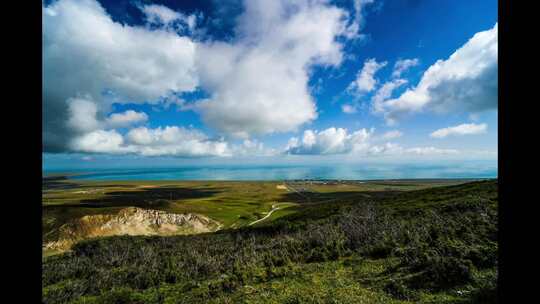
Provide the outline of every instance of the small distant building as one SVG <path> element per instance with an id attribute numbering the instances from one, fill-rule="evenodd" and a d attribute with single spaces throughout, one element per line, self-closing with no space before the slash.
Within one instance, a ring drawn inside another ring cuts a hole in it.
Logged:
<path id="1" fill-rule="evenodd" d="M 287 190 L 287 187 L 284 185 L 277 185 L 276 188 L 280 190 Z"/>

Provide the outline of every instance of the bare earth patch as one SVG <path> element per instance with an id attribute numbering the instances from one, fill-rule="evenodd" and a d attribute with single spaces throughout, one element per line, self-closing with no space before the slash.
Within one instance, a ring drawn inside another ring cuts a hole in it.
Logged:
<path id="1" fill-rule="evenodd" d="M 57 240 L 48 242 L 43 244 L 43 249 L 49 251 L 53 250 L 56 251 L 68 250 L 72 245 L 81 240 L 89 238 L 116 235 L 178 235 L 193 234 L 216 231 L 221 227 L 220 223 L 200 214 L 186 213 L 188 214 L 176 214 L 158 210 L 152 210 L 133 207 L 129 207 L 121 210 L 116 214 L 88 215 L 78 219 L 70 221 L 59 228 Z"/>
<path id="2" fill-rule="evenodd" d="M 142 185 L 140 186 L 136 187 L 138 188 L 157 188 L 160 186 L 154 185 Z"/>

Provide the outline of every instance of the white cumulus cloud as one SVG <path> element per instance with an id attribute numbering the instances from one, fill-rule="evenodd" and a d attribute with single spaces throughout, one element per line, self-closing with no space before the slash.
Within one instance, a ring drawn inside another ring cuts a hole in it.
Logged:
<path id="1" fill-rule="evenodd" d="M 68 105 L 69 117 L 67 124 L 70 128 L 71 127 L 74 131 L 82 133 L 86 132 L 93 131 L 101 127 L 101 123 L 97 117 L 98 113 L 98 109 L 96 103 L 88 97 L 81 97 L 71 98 L 67 100 Z"/>
<path id="2" fill-rule="evenodd" d="M 191 31 L 194 31 L 197 21 L 197 17 L 195 14 L 191 15 L 186 15 L 180 12 L 175 11 L 163 5 L 153 4 L 143 5 L 139 7 L 144 14 L 146 18 L 147 22 L 157 25 L 163 25 L 167 29 L 175 29 L 174 25 L 180 26 L 179 29 L 183 29 L 184 26 Z"/>
<path id="3" fill-rule="evenodd" d="M 364 128 L 351 133 L 346 130 L 348 129 L 331 127 L 322 131 L 310 130 L 305 130 L 303 134 L 302 138 L 292 137 L 282 152 L 286 154 L 299 155 L 320 155 L 347 154 L 356 157 L 409 156 L 417 156 L 422 157 L 429 156 L 452 155 L 461 153 L 456 149 L 449 149 L 430 146 L 404 147 L 396 143 L 388 142 L 381 144 L 374 144 L 374 128 L 369 130 Z M 392 139 L 402 136 L 401 132 L 397 130 L 393 130 L 384 134 L 381 139 Z"/>
<path id="4" fill-rule="evenodd" d="M 67 124 L 76 134 L 84 133 L 100 129 L 109 129 L 129 127 L 134 124 L 145 122 L 148 120 L 148 115 L 143 112 L 137 112 L 133 110 L 129 110 L 119 113 L 114 113 L 105 118 L 99 110 L 95 101 L 88 96 L 80 96 L 82 97 L 71 98 L 67 100 L 68 106 L 68 119 Z"/>
<path id="5" fill-rule="evenodd" d="M 319 155 L 332 154 L 343 154 L 361 150 L 367 148 L 369 140 L 374 130 L 361 129 L 349 134 L 347 130 L 343 128 L 336 128 L 332 127 L 322 131 L 308 130 L 304 131 L 302 139 L 295 138 L 291 138 L 285 150 L 285 153 L 292 154 L 315 154 Z"/>
<path id="6" fill-rule="evenodd" d="M 429 137 L 436 138 L 444 138 L 448 136 L 472 135 L 485 133 L 487 129 L 487 124 L 477 124 L 472 123 L 468 124 L 463 124 L 451 127 L 439 129 L 431 133 Z"/>
<path id="7" fill-rule="evenodd" d="M 256 156 L 254 157 L 261 156 L 274 156 L 279 154 L 278 150 L 271 148 L 266 148 L 263 143 L 259 141 L 254 139 L 250 140 L 251 139 L 244 139 L 240 145 L 231 145 L 231 151 L 234 156 L 247 156 L 251 157 Z"/>
<path id="8" fill-rule="evenodd" d="M 174 11 L 166 6 L 154 4 L 144 5 L 141 9 L 144 14 L 149 22 L 156 23 L 168 24 L 173 22 L 177 20 L 181 20 L 183 16 L 181 13 Z"/>
<path id="9" fill-rule="evenodd" d="M 396 78 L 400 78 L 401 74 L 405 72 L 412 67 L 416 66 L 419 64 L 419 60 L 416 58 L 412 58 L 414 59 L 401 59 L 395 62 L 394 69 L 392 73 L 392 77 Z"/>
<path id="10" fill-rule="evenodd" d="M 192 91 L 198 86 L 198 79 L 195 69 L 195 57 L 196 45 L 189 37 L 181 37 L 177 33 L 160 29 L 151 30 L 143 27 L 124 25 L 114 22 L 101 5 L 96 0 L 59 0 L 43 6 L 42 14 L 43 26 L 43 117 L 44 151 L 57 151 L 66 149 L 65 145 L 81 128 L 67 122 L 74 114 L 67 101 L 81 96 L 93 102 L 97 116 L 107 114 L 112 102 L 155 102 L 160 97 L 171 91 Z M 107 98 L 102 94 L 108 91 L 117 98 Z"/>
<path id="11" fill-rule="evenodd" d="M 372 0 L 356 0 L 353 20 L 346 11 L 324 0 L 272 1 L 255 0 L 244 2 L 244 11 L 236 20 L 235 37 L 225 42 L 208 40 L 196 41 L 169 27 L 180 23 L 191 29 L 196 26 L 197 16 L 188 16 L 161 5 L 137 5 L 145 16 L 147 24 L 135 26 L 115 22 L 97 0 L 59 0 L 48 4 L 42 3 L 43 37 L 43 152 L 135 153 L 145 155 L 171 155 L 190 156 L 211 155 L 224 156 L 239 151 L 266 150 L 252 140 L 234 148 L 222 140 L 210 139 L 198 131 L 169 127 L 149 129 L 143 127 L 132 129 L 123 136 L 116 128 L 129 128 L 149 120 L 147 113 L 128 110 L 122 113 L 111 113 L 113 103 L 178 103 L 183 110 L 194 110 L 202 116 L 202 120 L 220 133 L 247 138 L 257 134 L 292 131 L 318 118 L 317 107 L 307 84 L 314 66 L 339 67 L 343 58 L 344 39 L 353 38 L 350 30 L 360 23 L 361 9 Z M 166 101 L 182 92 L 192 92 L 200 88 L 209 95 L 206 99 L 188 102 L 178 98 L 173 101 Z M 366 67 L 377 70 L 381 64 L 374 61 Z M 363 88 L 365 79 L 360 81 Z"/>
<path id="12" fill-rule="evenodd" d="M 384 101 L 392 96 L 393 92 L 398 88 L 408 83 L 408 81 L 404 79 L 398 78 L 399 79 L 394 79 L 386 82 L 378 89 L 371 99 L 372 103 L 373 111 L 378 112 L 383 111 L 384 107 Z"/>
<path id="13" fill-rule="evenodd" d="M 358 72 L 357 77 L 353 82 L 349 85 L 348 90 L 355 92 L 369 92 L 375 89 L 375 87 L 378 81 L 375 78 L 376 72 L 387 65 L 386 61 L 382 62 L 378 62 L 373 58 L 370 59 L 367 59 L 364 63 L 363 68 Z"/>
<path id="14" fill-rule="evenodd" d="M 123 136 L 114 130 L 95 130 L 76 137 L 70 142 L 71 149 L 78 152 L 97 153 L 122 154 L 134 152 L 133 147 L 125 146 Z"/>
<path id="15" fill-rule="evenodd" d="M 96 130 L 76 137 L 71 143 L 70 147 L 73 151 L 91 153 L 126 154 L 136 154 L 144 156 L 166 156 L 189 157 L 217 156 L 220 157 L 231 156 L 231 151 L 228 143 L 222 140 L 211 139 L 199 131 L 173 126 L 167 126 L 163 128 L 159 127 L 154 129 L 144 127 L 140 127 L 132 129 L 124 136 L 114 130 Z"/>
<path id="16" fill-rule="evenodd" d="M 236 30 L 239 39 L 231 43 L 221 42 L 213 42 L 200 45 L 197 54 L 197 64 L 202 87 L 210 93 L 210 98 L 195 103 L 195 110 L 199 112 L 206 123 L 223 132 L 245 138 L 250 135 L 290 131 L 317 118 L 317 107 L 308 89 L 309 71 L 313 65 L 338 66 L 342 60 L 342 45 L 336 38 L 345 33 L 346 21 L 346 12 L 323 1 L 306 0 L 293 2 L 281 0 L 271 1 L 245 1 L 245 12 L 240 16 Z"/>
<path id="17" fill-rule="evenodd" d="M 230 156 L 230 154 L 227 143 L 221 140 L 212 140 L 198 130 L 192 130 L 174 126 L 166 126 L 168 127 L 151 129 L 145 127 L 141 127 L 130 130 L 126 136 L 129 143 L 135 146 L 138 153 L 145 156 L 154 156 L 169 155 L 189 157 L 206 156 Z"/>
<path id="18" fill-rule="evenodd" d="M 374 3 L 374 0 L 354 0 L 353 4 L 354 6 L 354 17 L 351 23 L 347 28 L 346 37 L 350 39 L 355 39 L 361 37 L 360 33 L 359 33 L 363 23 L 364 14 L 363 13 L 365 6 Z"/>
<path id="19" fill-rule="evenodd" d="M 394 122 L 405 114 L 426 109 L 436 112 L 443 113 L 451 111 L 462 111 L 477 112 L 497 108 L 498 68 L 498 52 L 497 23 L 493 28 L 488 30 L 477 33 L 467 42 L 446 60 L 439 60 L 425 71 L 420 81 L 415 88 L 408 89 L 398 98 L 386 100 L 380 103 L 379 111 L 383 113 L 388 123 Z"/>
<path id="20" fill-rule="evenodd" d="M 143 112 L 137 112 L 133 110 L 128 110 L 121 113 L 113 113 L 106 119 L 105 123 L 108 127 L 113 128 L 118 128 L 127 127 L 132 125 L 138 123 L 146 122 L 148 119 L 148 115 Z"/>

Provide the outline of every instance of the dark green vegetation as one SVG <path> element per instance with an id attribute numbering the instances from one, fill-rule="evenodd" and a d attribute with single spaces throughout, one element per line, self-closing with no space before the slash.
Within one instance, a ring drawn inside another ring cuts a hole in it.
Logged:
<path id="1" fill-rule="evenodd" d="M 72 251 L 46 258 L 43 264 L 43 294 L 45 303 L 404 303 L 412 302 L 433 303 L 496 303 L 497 281 L 497 252 L 498 192 L 495 180 L 432 188 L 406 186 L 408 191 L 401 191 L 393 185 L 312 185 L 326 200 L 307 199 L 304 192 L 298 194 L 303 200 L 288 192 L 271 199 L 298 203 L 284 210 L 271 221 L 263 221 L 256 225 L 191 236 L 157 237 L 135 237 L 119 236 L 84 241 L 75 245 Z M 248 189 L 275 189 L 276 183 L 247 184 Z M 200 183 L 201 186 L 213 188 L 217 185 Z M 379 187 L 394 187 L 385 191 Z M 347 195 L 341 194 L 344 190 L 350 191 Z"/>

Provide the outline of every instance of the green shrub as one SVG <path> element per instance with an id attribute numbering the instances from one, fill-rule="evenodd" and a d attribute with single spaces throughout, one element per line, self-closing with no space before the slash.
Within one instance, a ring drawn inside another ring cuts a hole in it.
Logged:
<path id="1" fill-rule="evenodd" d="M 390 279 L 388 283 L 384 286 L 383 290 L 389 294 L 393 297 L 402 300 L 417 300 L 418 298 L 418 294 L 415 290 L 411 290 L 406 286 L 402 280 L 398 280 Z"/>

